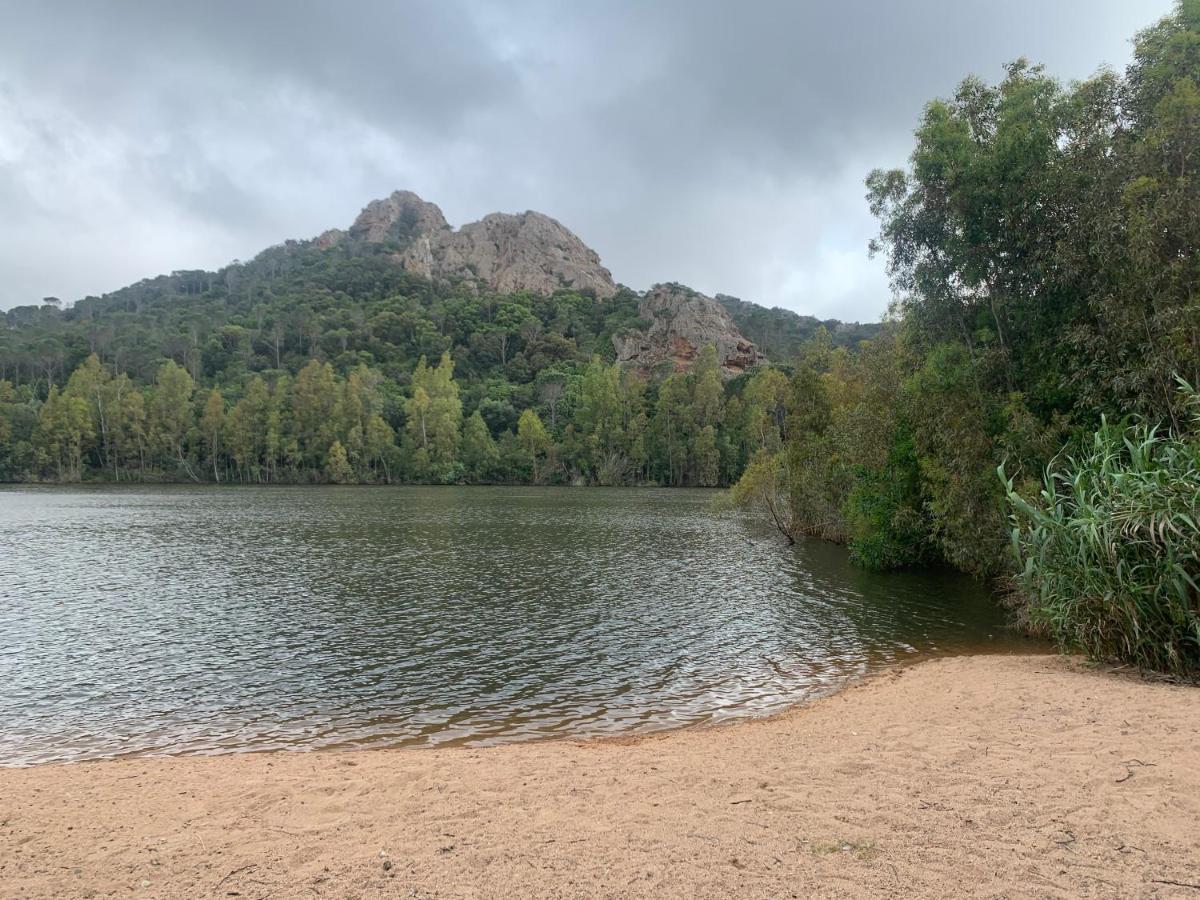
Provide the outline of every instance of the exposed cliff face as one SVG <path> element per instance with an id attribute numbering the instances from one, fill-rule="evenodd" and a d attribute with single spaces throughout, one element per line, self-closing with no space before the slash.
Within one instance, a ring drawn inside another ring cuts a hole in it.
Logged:
<path id="1" fill-rule="evenodd" d="M 435 265 L 449 277 L 468 277 L 472 274 L 499 292 L 526 290 L 549 293 L 561 287 L 593 291 L 599 299 L 611 297 L 617 291 L 610 272 L 601 265 L 598 255 L 558 221 L 539 213 L 531 211 L 515 215 L 494 213 L 477 222 L 465 225 L 434 247 Z"/>
<path id="2" fill-rule="evenodd" d="M 562 288 L 589 291 L 602 300 L 614 296 L 617 287 L 596 253 L 559 222 L 540 213 L 492 214 L 454 230 L 447 222 L 440 208 L 407 191 L 397 191 L 389 197 L 369 203 L 347 231 L 327 230 L 312 243 L 323 250 L 349 242 L 351 246 L 380 245 L 406 270 L 426 278 L 468 282 L 499 293 L 526 291 L 549 294 Z M 641 298 L 638 315 L 649 324 L 644 331 L 631 331 L 613 337 L 618 361 L 648 374 L 667 362 L 676 372 L 689 369 L 705 346 L 714 345 L 723 375 L 731 377 L 767 361 L 764 356 L 739 330 L 721 303 L 678 284 L 656 285 Z"/>
<path id="3" fill-rule="evenodd" d="M 333 247 L 347 237 L 369 244 L 395 244 L 395 258 L 406 269 L 423 277 L 469 281 L 503 294 L 524 290 L 547 294 L 562 288 L 590 291 L 603 300 L 617 291 L 609 271 L 601 265 L 598 255 L 562 224 L 549 217 L 532 211 L 514 215 L 495 213 L 455 230 L 448 225 L 440 209 L 408 191 L 397 191 L 389 197 L 369 203 L 346 234 L 328 231 L 315 241 L 319 247 Z"/>
<path id="4" fill-rule="evenodd" d="M 767 361 L 755 345 L 742 336 L 725 310 L 714 300 L 678 284 L 657 285 L 645 294 L 639 305 L 639 316 L 650 324 L 644 331 L 632 331 L 612 337 L 619 362 L 630 365 L 647 374 L 663 363 L 670 363 L 677 372 L 688 369 L 704 347 L 714 345 L 723 375 L 732 377 Z"/>
<path id="5" fill-rule="evenodd" d="M 345 237 L 345 232 L 337 228 L 327 230 L 313 240 L 313 244 L 319 249 L 326 250 L 340 244 Z"/>
<path id="6" fill-rule="evenodd" d="M 425 201 L 410 191 L 397 191 L 386 198 L 372 201 L 365 207 L 349 230 L 350 236 L 371 243 L 380 243 L 391 240 L 405 242 L 420 234 L 433 236 L 451 230 L 440 208 L 436 205 Z"/>

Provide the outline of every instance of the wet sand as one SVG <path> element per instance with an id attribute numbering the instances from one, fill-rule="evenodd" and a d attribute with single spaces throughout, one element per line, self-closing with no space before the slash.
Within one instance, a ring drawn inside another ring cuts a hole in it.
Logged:
<path id="1" fill-rule="evenodd" d="M 1200 690 L 1087 667 L 1076 660 L 1046 656 L 977 656 L 932 660 L 870 679 L 831 697 L 768 719 L 619 740 L 546 742 L 496 748 L 225 755 L 0 769 L 0 897 L 681 897 L 1200 897 Z"/>

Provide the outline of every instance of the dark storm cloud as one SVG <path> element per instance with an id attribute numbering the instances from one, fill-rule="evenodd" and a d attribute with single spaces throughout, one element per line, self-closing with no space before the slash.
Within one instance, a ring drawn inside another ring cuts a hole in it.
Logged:
<path id="1" fill-rule="evenodd" d="M 441 204 L 454 223 L 494 210 L 540 209 L 563 220 L 599 251 L 618 279 L 638 288 L 667 278 L 823 315 L 877 317 L 889 298 L 880 262 L 867 260 L 864 246 L 874 227 L 863 202 L 862 176 L 873 166 L 903 164 L 922 104 L 971 72 L 995 80 L 1004 62 L 1024 54 L 1066 79 L 1087 76 L 1101 64 L 1124 65 L 1132 32 L 1168 11 L 1169 0 L 1038 0 L 938 2 L 604 2 L 240 3 L 0 2 L 0 308 L 49 294 L 71 299 L 174 268 L 216 266 L 288 237 L 303 237 L 346 222 L 371 198 L 405 186 Z"/>

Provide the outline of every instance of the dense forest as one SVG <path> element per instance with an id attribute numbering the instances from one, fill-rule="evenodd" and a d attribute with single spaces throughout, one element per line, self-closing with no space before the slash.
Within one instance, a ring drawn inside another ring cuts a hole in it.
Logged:
<path id="1" fill-rule="evenodd" d="M 781 416 L 762 386 L 780 376 L 763 371 L 725 381 L 711 352 L 702 352 L 688 372 L 662 371 L 647 379 L 615 366 L 612 335 L 640 326 L 637 293 L 623 288 L 606 300 L 573 291 L 498 295 L 474 286 L 413 276 L 394 262 L 392 245 L 349 240 L 331 249 L 314 242 L 290 242 L 217 272 L 187 271 L 147 280 L 108 295 L 84 299 L 64 309 L 56 299 L 8 311 L 0 338 L 0 480 L 211 481 L 257 483 L 652 483 L 676 486 L 711 486 L 732 483 L 765 440 L 759 420 Z M 875 328 L 814 320 L 738 302 L 737 318 L 781 336 L 780 350 L 814 339 L 844 353 Z"/>
<path id="2" fill-rule="evenodd" d="M 802 355 L 806 345 L 820 334 L 823 341 L 826 335 L 835 345 L 856 348 L 860 342 L 876 337 L 882 326 L 877 323 L 847 323 L 834 319 L 822 320 L 777 307 L 768 308 L 724 294 L 717 294 L 715 300 L 728 312 L 742 334 L 755 343 L 760 351 L 772 361 L 792 361 Z"/>
<path id="3" fill-rule="evenodd" d="M 757 454 L 734 492 L 739 501 L 762 511 L 787 535 L 809 534 L 846 542 L 860 563 L 886 568 L 941 561 L 979 576 L 1013 576 L 1014 595 L 1036 621 L 1070 644 L 1165 669 L 1200 668 L 1200 452 L 1193 386 L 1200 383 L 1200 1 L 1183 0 L 1173 14 L 1136 36 L 1133 61 L 1123 76 L 1106 70 L 1083 82 L 1065 86 L 1038 67 L 1017 60 L 997 86 L 968 77 L 952 97 L 927 104 L 908 168 L 870 173 L 867 198 L 882 227 L 874 250 L 886 254 L 897 298 L 889 327 L 852 356 L 809 346 L 792 378 L 795 405 L 779 452 Z"/>

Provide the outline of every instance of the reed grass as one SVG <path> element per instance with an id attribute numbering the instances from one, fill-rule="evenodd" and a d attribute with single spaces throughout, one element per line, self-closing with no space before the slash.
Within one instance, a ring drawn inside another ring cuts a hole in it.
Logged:
<path id="1" fill-rule="evenodd" d="M 1116 424 L 1105 421 L 1080 453 L 1062 456 L 1047 469 L 1039 497 L 1027 502 L 1000 469 L 1011 510 L 1013 549 L 1020 564 L 1016 582 L 1028 600 L 1030 621 L 1047 629 L 1064 648 L 1082 650 L 1095 659 L 1116 659 L 1145 669 L 1192 677 L 1200 674 L 1200 436 L 1200 415 L 1190 433 L 1173 433 L 1134 420 Z M 1183 385 L 1193 409 L 1197 409 L 1197 392 Z"/>

